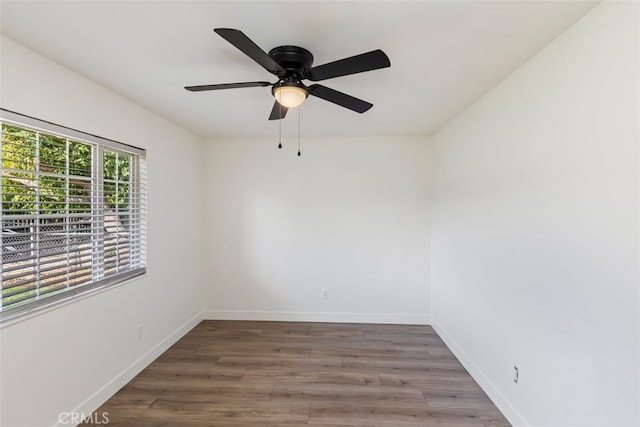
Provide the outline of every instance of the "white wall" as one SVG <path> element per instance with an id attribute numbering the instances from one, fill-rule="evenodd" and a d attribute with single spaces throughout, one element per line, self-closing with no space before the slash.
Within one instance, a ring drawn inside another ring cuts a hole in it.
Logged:
<path id="1" fill-rule="evenodd" d="M 639 253 L 638 117 L 639 81 L 638 2 L 601 4 L 436 135 L 432 241 L 432 305 L 434 325 L 515 425 L 558 426 L 608 426 L 639 425 L 640 379 L 638 267 Z M 514 364 L 521 370 L 518 385 L 511 380 Z"/>
<path id="2" fill-rule="evenodd" d="M 287 139 L 284 150 L 278 150 L 276 139 L 210 141 L 206 148 L 206 228 L 204 260 L 207 280 L 205 318 L 413 323 L 426 323 L 429 319 L 429 207 L 427 199 L 430 171 L 430 150 L 427 138 L 342 138 L 320 139 L 305 138 L 303 126 L 303 155 L 297 158 L 295 143 Z M 328 288 L 329 300 L 321 300 L 321 288 Z"/>
<path id="3" fill-rule="evenodd" d="M 0 329 L 1 349 L 1 407 L 0 424 L 6 426 L 47 426 L 57 423 L 59 412 L 76 410 L 88 413 L 124 384 L 150 361 L 197 322 L 201 314 L 201 296 L 199 267 L 200 217 L 198 206 L 201 191 L 199 178 L 202 172 L 200 161 L 201 142 L 195 136 L 97 85 L 6 38 L 1 38 L 1 107 L 148 149 L 148 276 Z M 144 339 L 138 342 L 136 330 L 139 323 L 144 324 Z"/>

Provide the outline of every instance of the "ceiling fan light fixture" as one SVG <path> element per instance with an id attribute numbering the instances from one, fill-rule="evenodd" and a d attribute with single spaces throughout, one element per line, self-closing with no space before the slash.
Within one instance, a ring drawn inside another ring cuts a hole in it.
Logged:
<path id="1" fill-rule="evenodd" d="M 302 104 L 308 96 L 308 91 L 305 87 L 295 83 L 290 83 L 282 83 L 273 87 L 273 94 L 275 98 L 283 107 L 290 108 L 295 108 Z"/>

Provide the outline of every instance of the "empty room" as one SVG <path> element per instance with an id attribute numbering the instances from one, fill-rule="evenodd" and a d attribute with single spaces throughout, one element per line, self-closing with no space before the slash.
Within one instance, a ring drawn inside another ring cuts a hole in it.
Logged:
<path id="1" fill-rule="evenodd" d="M 0 76 L 1 172 L 0 425 L 4 427 L 95 426 L 266 426 L 622 427 L 640 425 L 640 3 L 633 1 L 0 1 Z"/>

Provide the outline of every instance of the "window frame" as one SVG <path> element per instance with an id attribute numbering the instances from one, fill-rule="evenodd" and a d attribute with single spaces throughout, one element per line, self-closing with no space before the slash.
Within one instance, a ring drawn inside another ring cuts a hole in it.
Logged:
<path id="1" fill-rule="evenodd" d="M 139 260 L 139 265 L 129 270 L 121 272 L 96 280 L 95 269 L 102 270 L 105 262 L 106 232 L 102 232 L 102 239 L 96 237 L 96 231 L 91 231 L 91 281 L 83 284 L 68 287 L 63 291 L 6 309 L 2 309 L 2 296 L 0 292 L 0 326 L 51 308 L 67 304 L 81 298 L 146 275 L 147 271 L 147 223 L 146 200 L 147 189 L 146 182 L 146 150 L 116 141 L 18 113 L 0 107 L 0 122 L 90 145 L 92 151 L 89 201 L 91 205 L 91 227 L 104 227 L 104 204 L 97 201 L 105 192 L 105 179 L 103 175 L 103 164 L 105 151 L 130 155 L 136 166 L 131 165 L 129 169 L 131 176 L 130 185 L 136 187 L 129 192 L 129 202 L 136 197 L 135 215 L 137 218 L 130 232 L 136 231 L 140 234 L 133 240 L 139 247 L 135 253 Z M 2 258 L 0 258 L 0 274 L 4 271 Z M 3 233 L 0 233 L 0 248 L 3 247 Z M 40 253 L 34 265 L 39 265 Z M 0 194 L 2 194 L 2 185 L 0 181 Z M 129 214 L 133 218 L 134 214 L 132 210 Z M 69 286 L 69 281 L 63 282 Z M 40 218 L 39 214 L 33 218 Z M 70 176 L 67 170 L 66 177 Z M 100 246 L 96 251 L 96 245 Z"/>

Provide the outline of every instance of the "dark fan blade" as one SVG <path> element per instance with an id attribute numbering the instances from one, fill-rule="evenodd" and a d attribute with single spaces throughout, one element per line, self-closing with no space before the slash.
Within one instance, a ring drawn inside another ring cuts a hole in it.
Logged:
<path id="1" fill-rule="evenodd" d="M 269 120 L 277 120 L 285 118 L 286 114 L 287 114 L 288 108 L 280 105 L 277 101 L 275 101 L 271 112 L 269 118 Z"/>
<path id="2" fill-rule="evenodd" d="M 373 51 L 354 56 L 315 67 L 309 69 L 306 78 L 312 81 L 319 81 L 337 77 L 359 73 L 387 67 L 390 67 L 390 60 L 383 51 L 378 49 Z"/>
<path id="3" fill-rule="evenodd" d="M 226 89 L 240 88 L 253 87 L 258 87 L 271 86 L 273 83 L 262 81 L 258 81 L 254 82 L 231 83 L 221 84 L 204 85 L 194 86 L 189 86 L 185 87 L 186 90 L 194 92 L 199 91 L 204 91 Z"/>
<path id="4" fill-rule="evenodd" d="M 323 99 L 359 113 L 363 113 L 369 110 L 374 105 L 370 103 L 335 90 L 318 84 L 315 84 L 308 87 L 309 94 Z"/>
<path id="5" fill-rule="evenodd" d="M 242 32 L 238 30 L 225 28 L 216 28 L 214 31 L 267 70 L 273 74 L 277 75 L 284 73 L 284 69 Z"/>

